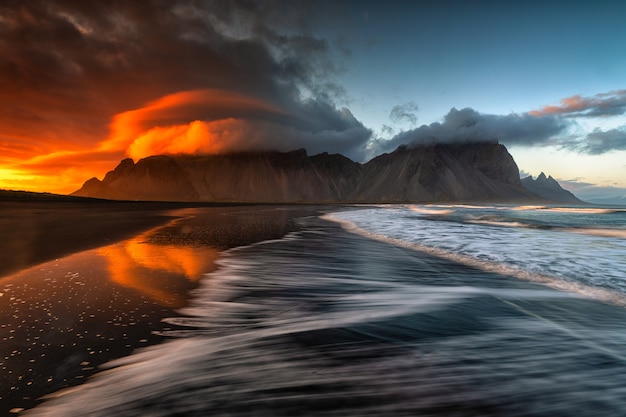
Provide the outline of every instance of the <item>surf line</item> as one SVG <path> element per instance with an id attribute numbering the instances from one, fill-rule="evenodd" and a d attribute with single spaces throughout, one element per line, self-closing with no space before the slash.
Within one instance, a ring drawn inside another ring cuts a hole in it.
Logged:
<path id="1" fill-rule="evenodd" d="M 470 256 L 448 251 L 438 248 L 405 241 L 369 231 L 348 220 L 338 218 L 334 213 L 328 213 L 320 216 L 321 219 L 337 223 L 345 230 L 351 233 L 375 240 L 410 249 L 453 262 L 463 264 L 481 270 L 485 272 L 511 276 L 518 279 L 542 284 L 554 289 L 599 301 L 626 308 L 626 296 L 615 292 L 571 282 L 567 282 L 563 280 L 546 274 L 532 273 L 513 267 L 478 259 Z"/>

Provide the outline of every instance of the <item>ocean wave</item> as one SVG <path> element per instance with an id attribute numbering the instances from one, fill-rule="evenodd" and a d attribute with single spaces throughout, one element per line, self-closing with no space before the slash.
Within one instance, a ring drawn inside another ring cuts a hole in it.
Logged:
<path id="1" fill-rule="evenodd" d="M 622 212 L 626 212 L 626 209 L 612 208 L 575 207 L 557 207 L 541 205 L 521 205 L 523 206 L 503 207 L 500 209 L 516 211 L 536 211 L 549 212 L 573 214 L 610 214 Z"/>
<path id="2" fill-rule="evenodd" d="M 468 217 L 465 221 L 472 224 L 501 227 L 537 229 L 549 229 L 554 231 L 563 232 L 574 233 L 593 236 L 615 238 L 622 239 L 626 239 L 626 230 L 624 229 L 593 228 L 573 227 L 549 226 L 538 224 L 527 223 L 506 219 L 496 220 L 482 219 L 478 218 L 474 219 Z"/>
<path id="3" fill-rule="evenodd" d="M 560 207 L 547 207 L 541 209 L 549 212 L 553 212 L 575 214 L 610 214 L 622 212 L 626 212 L 626 210 L 621 209 L 603 208 L 582 208 Z"/>
<path id="4" fill-rule="evenodd" d="M 428 215 L 447 215 L 451 214 L 455 212 L 455 210 L 451 209 L 432 208 L 428 208 L 421 206 L 409 206 L 409 209 L 414 212 L 421 214 Z"/>
<path id="5" fill-rule="evenodd" d="M 622 229 L 613 229 L 591 228 L 563 228 L 558 230 L 560 230 L 568 232 L 589 235 L 603 237 L 608 237 L 622 239 L 626 239 L 626 230 Z"/>
<path id="6" fill-rule="evenodd" d="M 515 221 L 511 221 L 501 220 L 502 221 L 494 220 L 483 220 L 478 219 L 474 220 L 467 220 L 468 223 L 488 225 L 490 226 L 507 227 L 530 228 L 534 226 L 529 224 Z"/>
<path id="7" fill-rule="evenodd" d="M 547 208 L 547 206 L 541 205 L 520 205 L 522 206 L 508 207 L 503 207 L 503 209 L 509 209 L 515 211 L 525 211 L 542 210 Z"/>
<path id="8" fill-rule="evenodd" d="M 607 415 L 618 415 L 625 407 L 622 382 L 626 366 L 624 326 L 626 311 L 567 293 L 480 272 L 499 266 L 474 260 L 476 269 L 466 268 L 455 254 L 428 248 L 454 264 L 396 248 L 417 246 L 372 234 L 333 213 L 323 217 L 333 223 L 313 219 L 306 230 L 278 239 L 227 251 L 219 261 L 220 268 L 204 277 L 181 316 L 166 321 L 177 328 L 167 333 L 173 339 L 107 364 L 106 370 L 77 387 L 51 395 L 48 402 L 26 414 L 33 416 L 154 416 L 185 415 L 276 416 L 405 416 L 424 415 L 498 416 L 564 415 L 595 416 L 600 409 Z M 335 223 L 352 232 L 345 234 Z"/>
<path id="9" fill-rule="evenodd" d="M 323 216 L 324 219 L 340 224 L 347 231 L 372 239 L 411 249 L 457 263 L 469 266 L 487 272 L 510 276 L 523 280 L 542 284 L 555 289 L 620 306 L 626 308 L 626 294 L 616 290 L 597 287 L 570 280 L 566 280 L 559 276 L 531 271 L 514 265 L 501 262 L 496 262 L 479 255 L 468 255 L 438 247 L 411 242 L 384 234 L 371 231 L 359 226 L 355 222 L 338 217 L 336 213 L 330 213 Z"/>

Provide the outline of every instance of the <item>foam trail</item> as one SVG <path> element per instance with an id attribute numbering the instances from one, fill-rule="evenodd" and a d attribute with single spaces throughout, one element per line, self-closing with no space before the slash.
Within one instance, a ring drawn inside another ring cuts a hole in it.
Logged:
<path id="1" fill-rule="evenodd" d="M 339 218 L 334 212 L 323 216 L 324 219 L 338 223 L 346 230 L 365 237 L 412 249 L 454 262 L 460 263 L 487 272 L 508 275 L 523 280 L 540 283 L 555 289 L 599 300 L 624 307 L 626 307 L 626 295 L 618 292 L 582 284 L 577 282 L 567 281 L 551 275 L 528 271 L 501 263 L 491 262 L 487 260 L 439 248 L 406 241 L 370 231 L 358 226 L 355 222 Z"/>
<path id="2" fill-rule="evenodd" d="M 609 237 L 622 239 L 626 239 L 626 230 L 613 229 L 581 228 L 565 228 L 560 230 L 569 232 L 589 235 L 603 237 Z"/>
<path id="3" fill-rule="evenodd" d="M 429 215 L 448 215 L 454 213 L 454 210 L 450 209 L 443 209 L 427 208 L 415 206 L 409 206 L 410 210 L 420 214 Z"/>
<path id="4" fill-rule="evenodd" d="M 356 233 L 348 233 L 335 223 L 311 217 L 303 221 L 304 230 L 288 237 L 227 251 L 219 262 L 220 268 L 205 277 L 193 294 L 191 304 L 166 322 L 172 324 L 171 340 L 110 363 L 107 369 L 76 388 L 58 393 L 27 416 L 85 415 L 99 417 L 195 415 L 262 416 L 371 416 L 460 415 L 464 417 L 566 415 L 593 417 L 601 410 L 607 415 L 619 415 L 626 407 L 623 383 L 626 310 L 501 275 L 495 275 L 381 242 L 344 219 L 340 224 Z M 404 221 L 415 220 L 401 211 L 386 214 L 399 214 Z"/>

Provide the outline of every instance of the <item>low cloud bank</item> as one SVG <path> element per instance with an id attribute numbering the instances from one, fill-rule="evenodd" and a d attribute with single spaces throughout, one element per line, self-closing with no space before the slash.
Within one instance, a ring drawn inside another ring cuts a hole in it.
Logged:
<path id="1" fill-rule="evenodd" d="M 471 108 L 458 109 L 452 108 L 441 123 L 437 122 L 402 132 L 389 140 L 376 140 L 375 150 L 385 152 L 393 149 L 402 144 L 412 145 L 444 143 L 498 142 L 508 145 L 530 146 L 549 142 L 554 136 L 564 131 L 568 124 L 558 117 L 549 115 L 543 116 L 534 116 L 527 113 L 503 115 L 482 114 Z"/>
<path id="2" fill-rule="evenodd" d="M 595 155 L 626 150 L 626 125 L 607 130 L 597 128 L 589 133 L 581 133 L 576 121 L 581 118 L 602 120 L 626 114 L 626 90 L 617 90 L 588 97 L 583 97 L 578 95 L 560 100 L 559 106 L 546 106 L 540 109 L 523 113 L 513 113 L 505 115 L 485 114 L 470 108 L 457 109 L 453 108 L 444 116 L 442 122 L 437 122 L 401 132 L 390 138 L 374 138 L 369 145 L 370 156 L 383 152 L 388 152 L 401 145 L 413 146 L 422 144 L 445 143 L 498 142 L 508 146 L 530 147 L 535 146 L 550 146 L 583 154 Z M 418 108 L 413 102 L 413 107 L 401 106 L 394 107 L 390 115 L 391 121 L 416 121 L 414 112 Z M 392 133 L 392 129 L 388 128 L 382 133 Z"/>

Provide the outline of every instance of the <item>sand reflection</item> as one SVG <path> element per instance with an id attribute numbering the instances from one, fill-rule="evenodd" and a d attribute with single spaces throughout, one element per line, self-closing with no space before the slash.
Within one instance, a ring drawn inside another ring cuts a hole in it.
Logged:
<path id="1" fill-rule="evenodd" d="M 149 243 L 149 232 L 123 242 L 98 249 L 98 253 L 106 259 L 109 278 L 114 282 L 125 287 L 134 289 L 143 295 L 160 304 L 168 307 L 180 307 L 184 305 L 186 296 L 184 287 L 188 287 L 184 281 L 172 279 L 172 274 L 185 279 L 188 284 L 195 282 L 201 278 L 203 273 L 211 272 L 214 268 L 214 263 L 219 253 L 217 249 L 204 246 L 199 247 Z"/>

